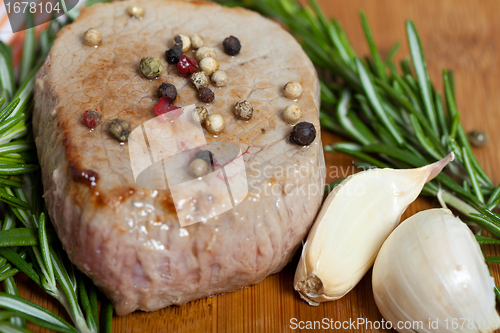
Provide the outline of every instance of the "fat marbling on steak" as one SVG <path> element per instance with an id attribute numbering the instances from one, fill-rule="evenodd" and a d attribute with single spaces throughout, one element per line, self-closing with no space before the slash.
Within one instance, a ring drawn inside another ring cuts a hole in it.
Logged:
<path id="1" fill-rule="evenodd" d="M 128 1 L 99 4 L 84 10 L 76 21 L 61 30 L 43 67 L 37 75 L 35 93 L 34 132 L 43 175 L 44 193 L 50 217 L 70 259 L 102 289 L 114 304 L 117 315 L 124 315 L 137 309 L 151 311 L 173 304 L 181 305 L 192 300 L 254 284 L 279 271 L 289 262 L 309 229 L 321 203 L 324 183 L 324 161 L 319 131 L 319 84 L 314 67 L 294 38 L 277 24 L 253 12 L 238 8 L 232 9 L 208 2 L 144 0 L 132 3 L 145 8 L 144 19 L 131 18 L 127 13 Z M 196 91 L 187 78 L 180 77 L 175 67 L 166 63 L 164 56 L 175 34 L 191 35 L 197 33 L 205 37 L 205 45 L 215 47 L 222 68 L 228 74 L 228 84 L 221 88 L 213 88 L 216 100 L 207 107 L 210 112 L 223 115 L 227 128 L 218 136 L 203 132 L 207 142 L 233 142 L 244 151 L 249 192 L 245 200 L 234 208 L 207 221 L 180 227 L 170 190 L 145 189 L 136 185 L 131 169 L 128 142 L 122 145 L 108 134 L 111 120 L 118 117 L 129 121 L 134 129 L 155 117 L 156 91 L 161 82 L 174 83 L 178 90 L 177 106 L 187 106 L 199 102 Z M 288 138 L 293 127 L 282 119 L 282 109 L 293 102 L 283 96 L 283 86 L 289 81 L 300 81 L 304 91 L 297 103 L 303 111 L 302 120 L 313 124 L 319 132 L 316 140 L 308 147 L 291 144 Z M 161 58 L 166 68 L 157 80 L 144 79 L 138 71 L 140 59 L 146 56 Z M 233 112 L 235 103 L 245 98 L 254 105 L 253 117 L 248 121 L 236 119 Z M 81 121 L 83 111 L 97 109 L 102 112 L 103 124 L 91 131 Z M 223 52 L 222 41 L 230 35 L 238 36 L 243 46 L 240 54 L 232 58 Z M 95 48 L 83 44 L 83 34 L 91 27 L 101 31 L 103 38 L 101 45 Z"/>

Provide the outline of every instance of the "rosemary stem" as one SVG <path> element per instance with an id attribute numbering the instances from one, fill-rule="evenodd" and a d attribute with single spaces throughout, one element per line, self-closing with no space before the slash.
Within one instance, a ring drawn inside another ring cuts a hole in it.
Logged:
<path id="1" fill-rule="evenodd" d="M 479 214 L 479 211 L 461 199 L 449 192 L 445 190 L 441 190 L 440 195 L 443 201 L 447 204 L 453 207 L 465 215 L 468 216 L 472 213 Z"/>

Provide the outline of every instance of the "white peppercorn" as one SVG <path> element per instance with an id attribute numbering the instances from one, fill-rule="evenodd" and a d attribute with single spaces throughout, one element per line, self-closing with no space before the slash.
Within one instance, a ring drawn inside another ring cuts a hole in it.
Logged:
<path id="1" fill-rule="evenodd" d="M 211 76 L 211 80 L 214 85 L 218 87 L 221 87 L 226 85 L 228 80 L 227 74 L 222 70 L 218 69 L 220 70 L 215 71 Z"/>
<path id="2" fill-rule="evenodd" d="M 203 58 L 199 63 L 199 68 L 209 76 L 219 69 L 220 65 L 218 61 L 216 59 L 209 57 L 205 58 Z"/>
<path id="3" fill-rule="evenodd" d="M 284 88 L 284 96 L 290 99 L 296 99 L 300 97 L 302 93 L 302 88 L 299 82 L 291 81 L 286 84 Z"/>
<path id="4" fill-rule="evenodd" d="M 195 176 L 196 177 L 201 177 L 207 174 L 208 170 L 208 165 L 205 160 L 204 160 L 200 158 L 196 158 L 190 163 L 189 168 L 189 172 Z"/>
<path id="5" fill-rule="evenodd" d="M 207 131 L 213 134 L 217 134 L 221 133 L 224 129 L 225 125 L 224 118 L 219 114 L 212 114 L 207 117 L 207 118 L 205 122 L 205 127 Z"/>
<path id="6" fill-rule="evenodd" d="M 283 117 L 286 123 L 293 124 L 297 123 L 301 116 L 301 112 L 300 108 L 296 105 L 294 104 L 293 104 L 286 106 L 283 112 Z"/>
<path id="7" fill-rule="evenodd" d="M 93 47 L 100 45 L 100 44 L 102 40 L 102 36 L 99 30 L 95 29 L 96 28 L 92 28 L 88 30 L 87 30 L 84 35 L 84 43 L 89 46 L 95 46 Z"/>
<path id="8" fill-rule="evenodd" d="M 217 59 L 217 54 L 215 50 L 211 47 L 204 46 L 200 48 L 199 48 L 196 53 L 195 55 L 195 59 L 198 63 L 199 62 L 204 58 L 211 57 L 209 58 Z"/>
<path id="9" fill-rule="evenodd" d="M 180 46 L 183 52 L 184 52 L 188 51 L 191 46 L 191 41 L 189 37 L 185 35 L 180 34 L 175 36 L 174 41 L 175 45 L 176 45 Z"/>
<path id="10" fill-rule="evenodd" d="M 196 50 L 204 46 L 204 40 L 199 34 L 195 34 L 191 36 L 191 45 L 192 49 Z"/>
<path id="11" fill-rule="evenodd" d="M 202 124 L 205 122 L 208 116 L 208 110 L 203 106 L 197 106 L 195 110 L 193 112 L 192 117 L 195 122 L 198 122 Z"/>
<path id="12" fill-rule="evenodd" d="M 197 158 L 203 159 L 207 164 L 207 165 L 212 166 L 214 163 L 214 155 L 211 151 L 207 150 L 201 150 L 197 152 L 196 152 L 194 156 L 195 160 Z"/>
<path id="13" fill-rule="evenodd" d="M 235 116 L 240 119 L 244 120 L 248 120 L 252 117 L 253 113 L 253 105 L 249 102 L 246 100 L 242 100 L 238 102 L 237 102 L 235 106 Z"/>
<path id="14" fill-rule="evenodd" d="M 136 6 L 129 6 L 127 10 L 130 16 L 134 17 L 138 17 L 141 18 L 144 16 L 145 12 L 144 8 Z"/>
<path id="15" fill-rule="evenodd" d="M 206 73 L 202 71 L 203 72 L 197 72 L 191 75 L 191 81 L 197 90 L 203 88 L 208 87 L 210 80 Z"/>

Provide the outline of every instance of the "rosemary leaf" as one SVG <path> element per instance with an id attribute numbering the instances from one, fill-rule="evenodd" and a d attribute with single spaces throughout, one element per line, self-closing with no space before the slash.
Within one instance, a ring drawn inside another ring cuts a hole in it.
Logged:
<path id="1" fill-rule="evenodd" d="M 5 258 L 34 281 L 36 284 L 40 285 L 40 279 L 36 272 L 18 253 L 13 250 L 9 248 L 0 248 L 0 255 Z"/>
<path id="2" fill-rule="evenodd" d="M 436 118 L 431 90 L 431 85 L 426 63 L 423 52 L 420 40 L 413 22 L 410 19 L 407 23 L 407 33 L 414 66 L 417 76 L 422 100 L 423 100 L 427 116 L 434 132 L 439 134 Z"/>
<path id="3" fill-rule="evenodd" d="M 379 78 L 384 81 L 388 80 L 385 64 L 383 62 L 379 52 L 376 46 L 372 33 L 365 15 L 362 11 L 360 14 L 362 26 L 364 31 L 365 35 L 373 60 L 376 73 Z"/>
<path id="4" fill-rule="evenodd" d="M 61 318 L 55 315 L 49 311 L 33 303 L 19 297 L 0 292 L 0 307 L 6 309 L 16 312 L 16 315 L 20 315 L 32 322 L 46 328 L 52 329 L 58 332 L 77 333 L 79 332 Z"/>
<path id="5" fill-rule="evenodd" d="M 381 104 L 380 98 L 374 87 L 364 66 L 359 57 L 356 61 L 357 67 L 360 77 L 361 82 L 368 99 L 373 109 L 381 121 L 387 128 L 393 137 L 398 143 L 400 145 L 402 145 L 404 141 L 402 134 L 397 130 L 393 122 L 387 115 Z"/>
<path id="6" fill-rule="evenodd" d="M 484 236 L 480 236 L 476 235 L 475 237 L 477 242 L 481 245 L 487 245 L 500 244 L 500 240 L 498 239 L 493 238 Z"/>
<path id="7" fill-rule="evenodd" d="M 26 15 L 26 27 L 29 27 L 25 32 L 23 52 L 22 59 L 19 71 L 19 81 L 24 82 L 27 78 L 30 72 L 32 67 L 35 60 L 36 45 L 35 34 L 35 27 L 33 15 L 28 11 Z"/>

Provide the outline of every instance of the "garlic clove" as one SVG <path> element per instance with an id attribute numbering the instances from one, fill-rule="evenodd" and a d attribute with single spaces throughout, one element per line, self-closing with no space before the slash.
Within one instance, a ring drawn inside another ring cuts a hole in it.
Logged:
<path id="1" fill-rule="evenodd" d="M 400 321 L 410 321 L 422 326 L 412 328 L 420 332 L 491 332 L 500 327 L 500 318 L 495 308 L 494 280 L 490 275 L 479 246 L 469 228 L 457 218 L 448 209 L 432 209 L 418 213 L 401 223 L 384 243 L 378 255 L 374 266 L 372 279 L 375 301 L 384 318 L 394 324 Z M 411 330 L 398 330 L 398 332 L 411 332 Z"/>
<path id="2" fill-rule="evenodd" d="M 331 192 L 325 201 L 311 230 L 304 246 L 294 279 L 294 289 L 311 305 L 319 305 L 319 302 L 331 301 L 341 298 L 357 284 L 372 265 L 382 244 L 399 222 L 401 216 L 411 202 L 415 200 L 425 184 L 439 174 L 442 170 L 454 157 L 453 153 L 439 161 L 420 168 L 407 170 L 375 169 L 364 171 L 348 177 Z"/>

